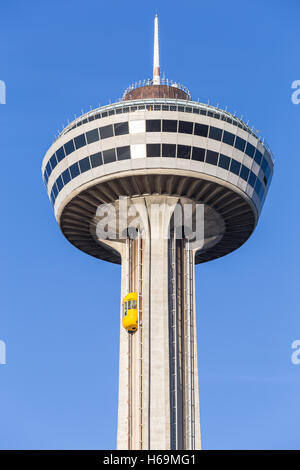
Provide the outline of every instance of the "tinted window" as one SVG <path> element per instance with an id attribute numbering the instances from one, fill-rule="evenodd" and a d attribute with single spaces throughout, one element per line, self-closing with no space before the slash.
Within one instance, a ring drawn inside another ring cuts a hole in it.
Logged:
<path id="1" fill-rule="evenodd" d="M 117 148 L 117 154 L 118 160 L 123 160 L 132 158 L 131 157 L 130 150 L 130 146 L 125 146 Z"/>
<path id="2" fill-rule="evenodd" d="M 160 157 L 160 144 L 147 144 L 147 157 Z"/>
<path id="3" fill-rule="evenodd" d="M 218 157 L 218 153 L 210 150 L 207 150 L 206 157 L 206 163 L 213 164 L 213 165 L 217 165 Z"/>
<path id="4" fill-rule="evenodd" d="M 115 135 L 117 136 L 122 135 L 128 134 L 129 132 L 128 122 L 122 122 L 124 123 L 120 123 L 114 124 Z"/>
<path id="5" fill-rule="evenodd" d="M 235 147 L 236 148 L 242 151 L 243 152 L 245 148 L 245 144 L 246 144 L 245 140 L 241 138 L 238 136 L 236 136 Z"/>
<path id="6" fill-rule="evenodd" d="M 66 184 L 67 184 L 70 180 L 71 179 L 69 169 L 68 168 L 62 173 L 62 177 L 65 185 Z"/>
<path id="7" fill-rule="evenodd" d="M 229 167 L 230 162 L 230 158 L 229 157 L 222 154 L 221 153 L 219 160 L 218 166 L 222 168 L 227 170 Z"/>
<path id="8" fill-rule="evenodd" d="M 235 145 L 234 144 L 235 135 L 229 132 L 225 131 L 224 130 L 223 141 L 223 142 L 231 146 Z"/>
<path id="9" fill-rule="evenodd" d="M 175 157 L 176 155 L 176 145 L 174 144 L 162 144 L 162 156 L 165 157 Z"/>
<path id="10" fill-rule="evenodd" d="M 103 164 L 102 159 L 101 151 L 90 156 L 91 164 L 92 168 L 94 168 Z"/>
<path id="11" fill-rule="evenodd" d="M 63 146 L 59 148 L 56 152 L 56 154 L 58 162 L 60 162 L 65 156 L 65 154 Z"/>
<path id="12" fill-rule="evenodd" d="M 47 163 L 45 171 L 47 172 L 48 176 L 50 176 L 51 172 L 51 168 L 49 160 L 48 163 Z"/>
<path id="13" fill-rule="evenodd" d="M 267 167 L 267 162 L 265 158 L 264 157 L 261 165 L 262 171 L 263 169 L 264 173 Z"/>
<path id="14" fill-rule="evenodd" d="M 50 159 L 50 162 L 52 170 L 54 169 L 57 164 L 57 161 L 55 153 Z"/>
<path id="15" fill-rule="evenodd" d="M 79 161 L 79 164 L 81 173 L 88 171 L 91 168 L 90 163 L 89 157 L 87 157 Z"/>
<path id="16" fill-rule="evenodd" d="M 73 140 L 71 140 L 65 144 L 64 143 L 64 147 L 66 155 L 68 155 L 74 151 L 75 149 Z"/>
<path id="17" fill-rule="evenodd" d="M 190 146 L 182 145 L 178 145 L 177 150 L 177 157 L 180 158 L 190 159 L 191 152 L 191 148 Z"/>
<path id="18" fill-rule="evenodd" d="M 192 154 L 192 159 L 198 161 L 204 161 L 205 153 L 205 149 L 196 147 L 193 147 Z"/>
<path id="19" fill-rule="evenodd" d="M 271 173 L 270 167 L 267 165 L 265 172 L 265 175 L 268 180 Z"/>
<path id="20" fill-rule="evenodd" d="M 54 183 L 52 190 L 54 194 L 55 199 L 58 193 L 58 189 L 56 183 Z"/>
<path id="21" fill-rule="evenodd" d="M 87 132 L 86 135 L 87 140 L 88 144 L 98 141 L 99 139 L 98 129 L 94 129 L 92 130 Z"/>
<path id="22" fill-rule="evenodd" d="M 248 180 L 249 173 L 250 171 L 246 166 L 242 165 L 241 171 L 240 173 L 240 177 L 246 181 Z"/>
<path id="23" fill-rule="evenodd" d="M 70 169 L 71 177 L 74 178 L 79 175 L 80 171 L 79 170 L 79 166 L 77 162 L 75 163 L 74 164 L 70 166 Z"/>
<path id="24" fill-rule="evenodd" d="M 178 132 L 181 133 L 192 134 L 193 132 L 193 123 L 191 122 L 179 121 L 179 128 Z"/>
<path id="25" fill-rule="evenodd" d="M 58 191 L 60 191 L 63 187 L 64 183 L 63 185 L 63 181 L 61 177 L 62 176 L 59 176 L 56 181 L 57 187 L 58 187 Z"/>
<path id="26" fill-rule="evenodd" d="M 194 132 L 194 134 L 200 136 L 207 137 L 208 133 L 208 127 L 207 125 L 195 123 Z"/>
<path id="27" fill-rule="evenodd" d="M 116 160 L 115 149 L 108 149 L 110 150 L 103 151 L 103 159 L 104 163 L 108 163 L 112 162 Z"/>
<path id="28" fill-rule="evenodd" d="M 255 148 L 252 144 L 248 143 L 247 144 L 245 153 L 250 157 L 253 158 L 255 150 Z"/>
<path id="29" fill-rule="evenodd" d="M 222 137 L 222 130 L 211 126 L 210 128 L 209 137 L 216 140 L 220 141 Z"/>
<path id="30" fill-rule="evenodd" d="M 163 131 L 166 132 L 177 132 L 177 121 L 175 120 L 163 120 Z"/>
<path id="31" fill-rule="evenodd" d="M 254 187 L 256 178 L 256 176 L 251 170 L 250 175 L 248 182 L 252 187 Z"/>
<path id="32" fill-rule="evenodd" d="M 260 151 L 256 149 L 256 151 L 254 159 L 258 164 L 259 166 L 260 164 L 262 159 L 262 155 Z"/>
<path id="33" fill-rule="evenodd" d="M 103 127 L 102 127 L 98 130 L 100 130 L 100 135 L 102 140 L 103 139 L 108 138 L 113 136 L 113 129 L 112 125 L 108 125 Z"/>
<path id="34" fill-rule="evenodd" d="M 237 175 L 239 174 L 241 165 L 240 163 L 233 159 L 232 158 L 230 169 L 230 171 Z"/>
<path id="35" fill-rule="evenodd" d="M 149 132 L 160 132 L 161 130 L 161 120 L 146 120 L 146 131 Z"/>
<path id="36" fill-rule="evenodd" d="M 78 149 L 86 145 L 85 136 L 83 133 L 82 135 L 75 137 L 74 140 L 76 149 Z"/>
<path id="37" fill-rule="evenodd" d="M 261 191 L 262 184 L 258 178 L 257 179 L 255 185 L 255 190 L 259 195 L 260 193 L 260 189 Z"/>

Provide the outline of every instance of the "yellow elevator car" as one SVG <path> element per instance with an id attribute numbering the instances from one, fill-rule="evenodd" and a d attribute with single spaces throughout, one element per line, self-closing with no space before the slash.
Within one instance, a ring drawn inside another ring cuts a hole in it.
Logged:
<path id="1" fill-rule="evenodd" d="M 131 292 L 124 297 L 122 303 L 122 323 L 124 328 L 129 332 L 134 333 L 138 328 L 138 309 L 137 307 L 138 301 L 137 299 L 138 297 L 136 292 Z"/>

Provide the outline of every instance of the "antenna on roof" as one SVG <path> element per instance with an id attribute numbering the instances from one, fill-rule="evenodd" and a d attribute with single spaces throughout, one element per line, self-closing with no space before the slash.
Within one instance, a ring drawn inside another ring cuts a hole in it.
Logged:
<path id="1" fill-rule="evenodd" d="M 160 85 L 160 68 L 159 51 L 159 47 L 158 26 L 158 16 L 156 13 L 154 21 L 154 42 L 153 63 L 153 84 L 156 85 Z"/>

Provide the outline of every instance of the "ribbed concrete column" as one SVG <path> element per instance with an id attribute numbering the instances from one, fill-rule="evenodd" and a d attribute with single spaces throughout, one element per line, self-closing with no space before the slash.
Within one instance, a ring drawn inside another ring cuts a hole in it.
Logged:
<path id="1" fill-rule="evenodd" d="M 193 448 L 200 449 L 200 427 L 198 385 L 198 372 L 196 352 L 196 328 L 194 304 L 194 265 L 192 261 L 192 283 L 191 296 L 192 328 L 190 340 L 193 350 L 193 390 L 188 389 L 189 383 L 186 378 L 191 371 L 187 356 L 189 350 L 184 329 L 186 310 L 184 292 L 185 260 L 183 247 L 180 256 L 182 267 L 182 301 L 181 310 L 176 313 L 182 328 L 177 331 L 177 340 L 180 344 L 178 355 L 176 374 L 181 376 L 181 394 L 178 394 L 177 401 L 181 410 L 181 416 L 176 425 L 177 432 L 182 438 L 174 440 L 174 421 L 172 426 L 171 420 L 174 420 L 173 381 L 171 376 L 174 372 L 171 361 L 173 336 L 171 331 L 170 288 L 170 241 L 168 237 L 169 224 L 172 213 L 169 207 L 177 202 L 177 198 L 148 196 L 140 200 L 144 209 L 143 223 L 144 227 L 144 237 L 139 246 L 136 241 L 127 242 L 122 249 L 122 282 L 121 293 L 122 299 L 130 290 L 138 291 L 138 259 L 142 264 L 141 300 L 142 304 L 141 321 L 138 332 L 130 335 L 120 325 L 119 405 L 117 449 L 142 449 L 161 450 L 190 448 L 187 432 L 191 408 L 193 412 Z M 153 213 L 153 204 L 165 205 L 160 211 Z M 140 254 L 136 251 L 140 245 Z M 188 406 L 193 402 L 193 407 Z"/>

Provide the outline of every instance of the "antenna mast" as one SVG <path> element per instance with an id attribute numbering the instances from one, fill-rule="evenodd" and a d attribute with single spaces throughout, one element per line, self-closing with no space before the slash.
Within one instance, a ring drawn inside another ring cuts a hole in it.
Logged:
<path id="1" fill-rule="evenodd" d="M 160 71 L 159 52 L 159 48 L 158 27 L 158 16 L 156 13 L 154 21 L 154 43 L 153 64 L 153 84 L 156 85 L 160 85 Z"/>

